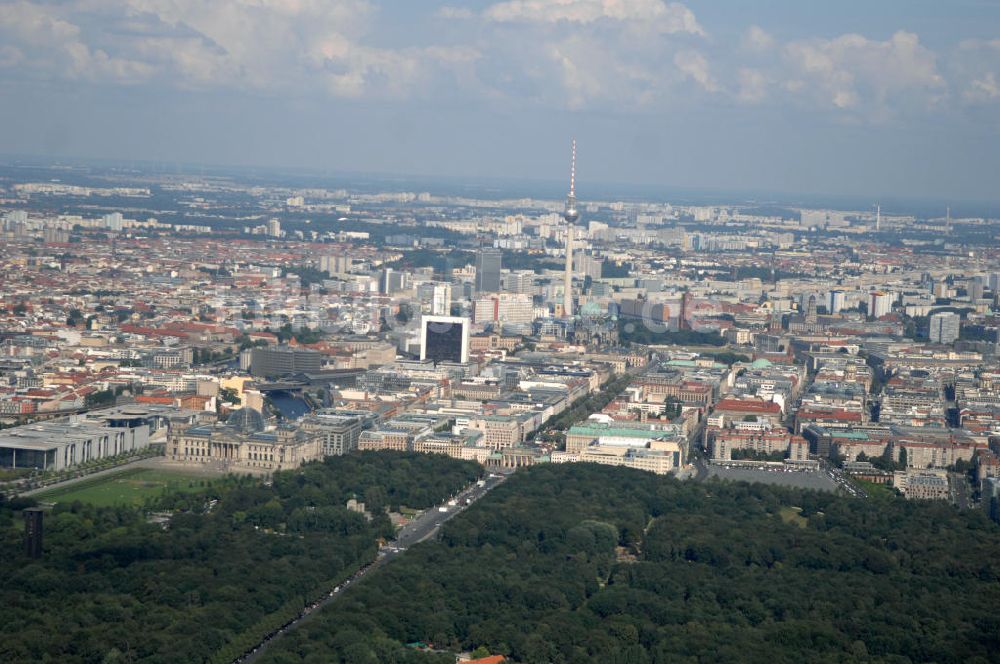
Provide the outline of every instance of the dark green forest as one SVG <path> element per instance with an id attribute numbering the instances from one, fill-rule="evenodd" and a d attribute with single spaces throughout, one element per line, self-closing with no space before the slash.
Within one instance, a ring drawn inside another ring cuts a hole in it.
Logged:
<path id="1" fill-rule="evenodd" d="M 184 662 L 228 662 L 299 611 L 305 605 L 376 556 L 376 538 L 392 535 L 392 526 L 383 511 L 370 521 L 344 507 L 349 497 L 367 501 L 370 512 L 401 506 L 424 509 L 442 501 L 481 474 L 479 465 L 436 455 L 368 453 L 339 457 L 275 475 L 272 484 L 249 478 L 231 478 L 197 493 L 164 495 L 143 509 L 94 507 L 78 503 L 57 506 L 45 516 L 45 550 L 41 561 L 24 558 L 19 503 L 0 503 L 0 614 L 4 626 L 0 650 L 1 662 L 147 662 L 173 664 Z M 175 512 L 166 529 L 146 518 L 150 510 Z"/>
<path id="2" fill-rule="evenodd" d="M 638 471 L 585 464 L 555 464 L 522 470 L 443 528 L 442 541 L 422 543 L 359 584 L 309 623 L 275 643 L 262 660 L 274 664 L 337 662 L 384 664 L 404 662 L 452 663 L 452 654 L 405 654 L 404 643 L 424 641 L 441 650 L 458 651 L 482 647 L 521 663 L 810 662 L 995 662 L 1000 646 L 1000 530 L 979 512 L 958 512 L 946 504 L 852 499 L 830 494 L 744 483 L 684 483 Z"/>

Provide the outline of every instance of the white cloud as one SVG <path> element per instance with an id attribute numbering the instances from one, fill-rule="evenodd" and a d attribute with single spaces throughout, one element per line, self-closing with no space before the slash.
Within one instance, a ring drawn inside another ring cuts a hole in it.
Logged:
<path id="1" fill-rule="evenodd" d="M 791 73 L 787 77 L 798 91 L 811 95 L 820 103 L 847 110 L 855 110 L 873 116 L 887 117 L 901 100 L 920 103 L 926 107 L 934 106 L 946 93 L 946 81 L 938 71 L 936 54 L 920 43 L 917 34 L 899 31 L 886 41 L 876 41 L 857 34 L 846 34 L 834 39 L 817 39 L 792 42 L 785 47 L 785 63 Z"/>
<path id="2" fill-rule="evenodd" d="M 959 45 L 960 49 L 973 51 L 983 49 L 991 49 L 1000 52 L 1000 39 L 987 40 L 977 39 L 967 39 L 961 41 Z"/>
<path id="3" fill-rule="evenodd" d="M 665 3 L 660 0 L 511 0 L 493 5 L 486 10 L 484 15 L 491 21 L 504 22 L 553 23 L 562 21 L 585 24 L 603 21 L 635 22 L 665 34 L 680 33 L 705 34 L 691 10 L 679 3 Z"/>
<path id="4" fill-rule="evenodd" d="M 695 81 L 703 88 L 707 91 L 712 92 L 718 91 L 719 87 L 711 73 L 709 64 L 705 57 L 700 53 L 693 51 L 681 51 L 674 55 L 674 64 L 681 72 L 685 76 Z"/>
<path id="5" fill-rule="evenodd" d="M 677 104 L 700 104 L 706 94 L 746 105 L 791 104 L 812 110 L 822 109 L 863 121 L 884 121 L 898 114 L 942 112 L 946 98 L 971 105 L 1000 103 L 1000 40 L 967 39 L 939 55 L 923 44 L 915 34 L 899 31 L 884 41 L 857 34 L 782 42 L 759 25 L 748 26 L 734 42 L 705 39 L 705 31 L 687 5 L 659 0 L 501 0 L 474 12 L 459 2 L 426 10 L 427 16 L 463 22 L 457 26 L 431 21 L 442 33 L 422 32 L 399 44 L 399 32 L 379 29 L 397 18 L 369 0 L 0 0 L 0 71 L 6 79 L 62 79 L 186 88 L 248 90 L 291 97 L 317 91 L 334 97 L 391 99 L 438 98 L 574 109 L 664 109 Z"/>
<path id="6" fill-rule="evenodd" d="M 403 98 L 415 95 L 431 83 L 431 79 L 436 72 L 448 70 L 458 73 L 466 72 L 480 55 L 474 49 L 463 47 L 434 47 L 396 51 L 353 45 L 332 43 L 320 45 L 313 62 L 324 75 L 329 91 L 338 96 L 358 98 L 374 93 L 386 98 Z"/>
<path id="7" fill-rule="evenodd" d="M 541 90 L 547 103 L 555 102 L 575 110 L 613 103 L 620 108 L 624 107 L 639 108 L 651 103 L 650 91 L 656 87 L 657 78 L 649 69 L 625 57 L 620 52 L 595 50 L 592 40 L 583 35 L 571 35 L 555 41 L 545 47 L 541 64 L 551 63 L 551 69 L 536 66 L 533 73 L 545 79 L 553 76 L 559 84 L 555 86 L 543 85 Z"/>
<path id="8" fill-rule="evenodd" d="M 969 39 L 961 42 L 952 59 L 950 77 L 957 82 L 957 87 L 962 90 L 961 99 L 968 104 L 975 105 L 997 102 L 1000 98 L 1000 87 L 997 80 L 1000 69 L 1000 39 L 987 40 Z"/>
<path id="9" fill-rule="evenodd" d="M 743 48 L 749 51 L 756 52 L 764 52 L 773 48 L 776 42 L 773 36 L 757 25 L 752 25 L 747 30 L 743 37 L 742 42 Z"/>
<path id="10" fill-rule="evenodd" d="M 46 77 L 83 78 L 116 82 L 155 81 L 187 88 L 232 88 L 284 93 L 324 88 L 335 96 L 357 97 L 365 95 L 391 98 L 428 92 L 437 77 L 465 71 L 477 55 L 470 47 L 381 48 L 364 44 L 364 38 L 371 32 L 375 10 L 366 0 L 77 0 L 56 4 L 23 1 L 0 7 L 0 37 L 19 53 L 30 69 Z M 0 65 L 12 59 L 5 48 Z"/>
<path id="11" fill-rule="evenodd" d="M 443 6 L 438 9 L 437 14 L 440 18 L 451 19 L 458 19 L 463 20 L 475 18 L 475 13 L 471 10 L 465 7 Z"/>
<path id="12" fill-rule="evenodd" d="M 109 55 L 105 50 L 91 47 L 84 42 L 79 27 L 55 14 L 52 8 L 27 2 L 18 2 L 0 5 L 0 36 L 8 41 L 3 50 L 3 65 L 19 64 L 44 75 L 48 67 L 31 55 L 40 53 L 68 78 L 94 80 L 104 79 L 124 83 L 133 83 L 147 79 L 152 73 L 152 69 L 147 63 L 137 60 Z"/>
<path id="13" fill-rule="evenodd" d="M 476 69 L 496 101 L 514 104 L 535 103 L 545 106 L 575 109 L 652 109 L 668 101 L 682 78 L 677 68 L 665 67 L 680 49 L 689 48 L 693 40 L 701 43 L 704 32 L 691 11 L 683 5 L 654 0 L 513 0 L 493 4 L 482 11 L 476 43 L 483 55 Z M 682 63 L 691 67 L 708 65 L 682 59 Z M 701 77 L 702 82 L 713 85 L 712 79 Z"/>
<path id="14" fill-rule="evenodd" d="M 1000 98 L 1000 86 L 998 83 L 996 75 L 992 72 L 988 72 L 981 78 L 972 81 L 968 89 L 963 93 L 963 97 L 968 101 L 973 102 L 979 102 L 988 101 Z"/>
<path id="15" fill-rule="evenodd" d="M 763 72 L 757 69 L 747 68 L 741 68 L 739 72 L 739 85 L 737 94 L 737 98 L 741 101 L 746 103 L 755 104 L 760 103 L 766 100 L 768 92 L 769 81 L 767 75 Z"/>

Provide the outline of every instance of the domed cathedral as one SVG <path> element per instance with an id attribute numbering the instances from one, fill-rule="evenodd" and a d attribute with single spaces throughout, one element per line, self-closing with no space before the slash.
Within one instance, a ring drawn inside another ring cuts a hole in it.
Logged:
<path id="1" fill-rule="evenodd" d="M 267 473 L 297 467 L 310 461 L 323 459 L 322 437 L 294 425 L 270 426 L 261 412 L 251 408 L 242 408 L 231 413 L 227 421 L 172 430 L 167 445 L 167 457 L 174 462 L 208 465 L 225 472 Z"/>

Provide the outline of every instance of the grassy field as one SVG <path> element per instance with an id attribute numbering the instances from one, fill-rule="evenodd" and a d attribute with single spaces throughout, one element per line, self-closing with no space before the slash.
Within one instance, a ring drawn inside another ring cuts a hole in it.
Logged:
<path id="1" fill-rule="evenodd" d="M 789 507 L 785 506 L 780 508 L 779 513 L 780 518 L 786 523 L 792 524 L 804 528 L 808 525 L 808 519 L 802 516 L 801 515 L 802 507 Z"/>
<path id="2" fill-rule="evenodd" d="M 871 497 L 882 497 L 889 498 L 897 496 L 896 492 L 889 486 L 859 479 L 853 479 L 853 481 Z"/>
<path id="3" fill-rule="evenodd" d="M 127 505 L 138 506 L 142 505 L 146 498 L 161 496 L 165 490 L 180 491 L 192 491 L 208 484 L 212 480 L 203 476 L 145 468 L 133 468 L 84 481 L 62 488 L 57 488 L 35 495 L 39 501 L 55 503 L 79 501 L 99 506 Z"/>

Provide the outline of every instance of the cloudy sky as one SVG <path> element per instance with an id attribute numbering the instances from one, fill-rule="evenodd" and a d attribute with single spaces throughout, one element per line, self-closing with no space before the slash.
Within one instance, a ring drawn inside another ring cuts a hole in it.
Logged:
<path id="1" fill-rule="evenodd" d="M 995 200 L 1000 196 L 1000 2 L 993 0 L 840 0 L 836 2 L 719 0 L 675 3 L 658 0 L 508 0 L 442 3 L 423 0 L 6 0 L 0 3 L 0 147 L 3 154 L 220 164 L 297 166 L 343 171 L 495 177 L 562 178 L 571 135 L 580 143 L 580 183 L 638 183 L 671 188 Z"/>

